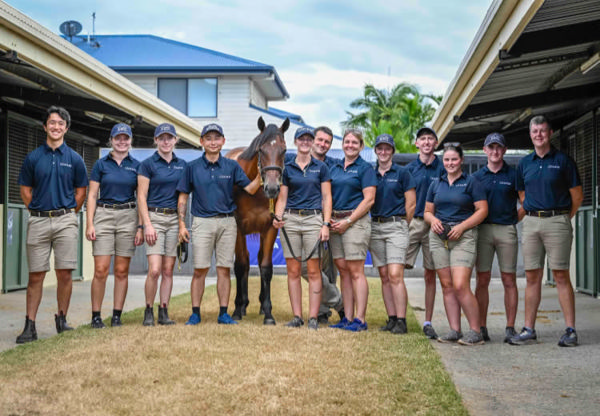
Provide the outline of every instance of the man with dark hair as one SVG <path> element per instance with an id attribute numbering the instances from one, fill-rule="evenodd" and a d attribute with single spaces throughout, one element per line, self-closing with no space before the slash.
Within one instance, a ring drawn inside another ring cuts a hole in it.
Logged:
<path id="1" fill-rule="evenodd" d="M 424 334 L 431 339 L 437 339 L 438 337 L 431 323 L 436 293 L 436 273 L 429 246 L 429 231 L 430 227 L 423 219 L 427 192 L 431 183 L 438 180 L 444 171 L 443 165 L 434 153 L 439 140 L 434 130 L 425 126 L 417 131 L 415 144 L 419 150 L 418 158 L 406 166 L 416 182 L 417 203 L 413 219 L 409 227 L 409 241 L 406 256 L 405 269 L 413 269 L 420 247 L 422 248 L 425 288 L 425 321 L 423 327 Z"/>
<path id="2" fill-rule="evenodd" d="M 86 169 L 83 159 L 63 141 L 70 125 L 70 115 L 64 108 L 52 106 L 48 109 L 43 123 L 46 134 L 46 143 L 29 153 L 23 163 L 18 180 L 22 199 L 30 214 L 27 233 L 27 250 L 29 277 L 27 292 L 27 313 L 24 331 L 17 337 L 16 342 L 20 344 L 37 340 L 35 320 L 42 296 L 44 278 L 49 268 L 50 251 L 54 250 L 57 291 L 58 312 L 55 316 L 57 333 L 73 329 L 67 324 L 66 317 L 69 306 L 72 288 L 71 272 L 77 265 L 78 220 L 76 214 L 84 203 L 88 181 Z"/>
<path id="3" fill-rule="evenodd" d="M 557 344 L 562 347 L 573 347 L 578 345 L 578 339 L 575 327 L 575 300 L 569 272 L 571 248 L 573 234 L 571 219 L 577 212 L 583 200 L 583 194 L 580 177 L 575 164 L 569 156 L 553 147 L 550 142 L 553 132 L 549 122 L 543 115 L 531 118 L 529 129 L 534 151 L 520 161 L 517 171 L 517 190 L 526 215 L 523 221 L 522 246 L 527 283 L 525 291 L 525 321 L 521 333 L 510 339 L 509 343 L 513 345 L 521 345 L 538 342 L 535 327 L 536 316 L 541 299 L 541 288 L 544 263 L 546 255 L 558 292 L 559 301 L 567 328 Z"/>

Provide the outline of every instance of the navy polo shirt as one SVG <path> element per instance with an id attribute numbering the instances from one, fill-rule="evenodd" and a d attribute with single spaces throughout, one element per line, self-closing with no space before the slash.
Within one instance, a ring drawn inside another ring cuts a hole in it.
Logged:
<path id="1" fill-rule="evenodd" d="M 375 202 L 371 210 L 371 215 L 379 217 L 389 217 L 394 215 L 401 216 L 406 215 L 405 202 L 405 192 L 411 189 L 415 189 L 416 185 L 415 181 L 409 172 L 407 168 L 392 163 L 391 168 L 382 176 L 376 168 L 375 169 L 377 180 L 377 188 Z"/>
<path id="2" fill-rule="evenodd" d="M 122 161 L 120 165 L 115 161 L 110 153 L 98 160 L 94 165 L 90 176 L 90 180 L 100 183 L 100 195 L 97 202 L 108 204 L 120 204 L 135 201 L 135 194 L 137 187 L 137 173 L 140 165 L 139 161 L 128 154 Z"/>
<path id="3" fill-rule="evenodd" d="M 331 180 L 329 169 L 323 162 L 311 157 L 310 161 L 304 169 L 301 169 L 296 163 L 294 158 L 286 163 L 282 181 L 284 185 L 288 187 L 287 209 L 322 209 L 322 202 L 321 183 Z"/>
<path id="4" fill-rule="evenodd" d="M 340 163 L 340 159 L 333 158 L 326 155 L 323 161 L 328 168 L 331 168 L 332 165 Z M 285 155 L 285 163 L 295 160 L 296 156 L 296 153 L 287 152 Z M 319 160 L 314 157 L 312 157 L 316 160 Z"/>
<path id="5" fill-rule="evenodd" d="M 352 210 L 356 208 L 364 198 L 363 189 L 370 186 L 377 186 L 377 181 L 373 167 L 359 156 L 355 161 L 346 168 L 344 168 L 345 160 L 343 159 L 338 163 L 334 163 L 330 168 L 330 172 L 332 183 L 332 187 L 333 209 L 339 211 Z"/>
<path id="6" fill-rule="evenodd" d="M 487 195 L 489 211 L 484 223 L 507 225 L 512 225 L 518 223 L 517 204 L 518 194 L 516 190 L 516 170 L 504 162 L 502 167 L 498 172 L 494 173 L 485 166 L 480 169 L 472 175 L 481 183 Z"/>
<path id="7" fill-rule="evenodd" d="M 19 185 L 32 187 L 32 199 L 28 209 L 36 211 L 47 211 L 65 208 L 76 208 L 77 204 L 75 197 L 75 188 L 87 187 L 88 183 L 86 167 L 81 156 L 64 143 L 54 151 L 45 143 L 27 155 L 23 163 L 18 180 Z"/>
<path id="8" fill-rule="evenodd" d="M 437 181 L 445 171 L 442 163 L 436 156 L 430 164 L 426 165 L 418 158 L 406 165 L 406 166 L 416 183 L 416 200 L 415 217 L 423 217 L 424 213 L 426 198 L 429 187 L 432 181 Z"/>
<path id="9" fill-rule="evenodd" d="M 481 183 L 472 176 L 468 176 L 464 173 L 450 185 L 446 173 L 442 175 L 438 181 L 433 181 L 427 193 L 427 202 L 432 202 L 435 206 L 435 217 L 446 223 L 458 223 L 463 221 L 470 217 L 475 211 L 474 202 L 486 200 L 486 193 Z"/>
<path id="10" fill-rule="evenodd" d="M 553 210 L 567 210 L 571 208 L 571 196 L 569 190 L 582 184 L 575 163 L 569 156 L 554 148 L 541 158 L 534 152 L 524 157 L 519 163 L 517 170 L 517 191 L 526 191 L 523 206 L 526 211 Z"/>
<path id="11" fill-rule="evenodd" d="M 250 184 L 250 181 L 238 163 L 219 155 L 219 159 L 212 164 L 204 155 L 188 164 L 177 186 L 177 191 L 188 194 L 193 192 L 192 199 L 191 212 L 194 217 L 212 217 L 219 214 L 231 214 L 236 208 L 233 195 L 235 184 L 243 188 Z"/>
<path id="12" fill-rule="evenodd" d="M 147 206 L 152 207 L 176 209 L 178 198 L 177 185 L 184 172 L 187 163 L 182 159 L 177 158 L 174 152 L 170 164 L 158 154 L 157 150 L 153 155 L 146 159 L 141 163 L 137 174 L 146 177 L 150 179 L 150 181 L 147 198 Z"/>

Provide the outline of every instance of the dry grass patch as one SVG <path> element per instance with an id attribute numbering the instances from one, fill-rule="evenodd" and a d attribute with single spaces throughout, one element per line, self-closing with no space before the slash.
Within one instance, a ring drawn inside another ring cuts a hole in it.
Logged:
<path id="1" fill-rule="evenodd" d="M 14 415 L 29 414 L 149 415 L 154 414 L 247 415 L 420 414 L 467 414 L 456 391 L 437 354 L 423 335 L 411 310 L 408 319 L 409 335 L 396 336 L 376 330 L 386 320 L 378 279 L 369 279 L 371 293 L 367 318 L 371 331 L 356 334 L 325 328 L 315 332 L 282 326 L 292 318 L 285 278 L 273 278 L 272 291 L 274 316 L 279 321 L 276 327 L 263 326 L 257 303 L 259 280 L 251 277 L 249 284 L 251 303 L 247 317 L 237 326 L 217 326 L 218 305 L 214 286 L 207 289 L 202 306 L 202 323 L 194 328 L 183 325 L 191 310 L 189 294 L 174 298 L 170 308 L 171 316 L 179 323 L 175 326 L 146 328 L 141 326 L 143 309 L 124 314 L 122 328 L 95 330 L 83 327 L 70 333 L 18 347 L 0 354 L 0 414 Z"/>

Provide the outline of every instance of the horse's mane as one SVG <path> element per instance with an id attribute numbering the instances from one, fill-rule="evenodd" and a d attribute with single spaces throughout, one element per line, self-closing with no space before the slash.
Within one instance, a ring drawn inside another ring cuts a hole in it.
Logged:
<path id="1" fill-rule="evenodd" d="M 270 124 L 257 136 L 256 136 L 249 146 L 238 156 L 238 159 L 248 160 L 252 160 L 256 155 L 260 148 L 267 140 L 272 138 L 277 135 L 280 135 L 281 133 L 278 127 L 274 124 Z"/>

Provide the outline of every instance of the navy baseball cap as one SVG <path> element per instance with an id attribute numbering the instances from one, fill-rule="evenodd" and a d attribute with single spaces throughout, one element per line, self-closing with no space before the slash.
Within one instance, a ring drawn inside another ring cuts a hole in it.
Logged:
<path id="1" fill-rule="evenodd" d="M 438 137 L 436 133 L 432 128 L 428 127 L 423 127 L 419 129 L 416 134 L 416 138 L 418 138 L 423 135 L 425 134 L 429 134 L 433 135 L 438 141 Z"/>
<path id="2" fill-rule="evenodd" d="M 314 140 L 314 133 L 312 128 L 306 127 L 301 127 L 297 129 L 294 135 L 294 140 L 297 139 L 303 135 L 307 134 L 311 136 Z"/>
<path id="3" fill-rule="evenodd" d="M 496 143 L 503 147 L 506 147 L 505 139 L 503 135 L 499 133 L 495 132 L 494 132 L 486 136 L 486 138 L 484 144 L 484 146 L 489 146 L 494 143 Z"/>
<path id="4" fill-rule="evenodd" d="M 167 133 L 175 137 L 177 137 L 176 131 L 174 126 L 172 124 L 168 123 L 163 123 L 159 125 L 158 125 L 155 130 L 154 137 L 157 137 L 164 133 Z"/>
<path id="5" fill-rule="evenodd" d="M 394 151 L 395 153 L 395 145 L 394 140 L 392 136 L 388 134 L 382 134 L 378 136 L 377 137 L 375 143 L 374 150 L 380 144 L 384 143 L 390 145 Z"/>
<path id="6" fill-rule="evenodd" d="M 218 132 L 221 136 L 224 136 L 223 130 L 221 126 L 215 123 L 212 123 L 207 125 L 203 128 L 201 133 L 201 137 L 203 137 L 208 133 L 212 131 Z"/>
<path id="7" fill-rule="evenodd" d="M 120 134 L 124 134 L 128 136 L 130 139 L 132 136 L 132 131 L 129 125 L 128 125 L 124 123 L 119 123 L 115 125 L 114 125 L 112 129 L 111 130 L 110 137 L 112 138 Z"/>

